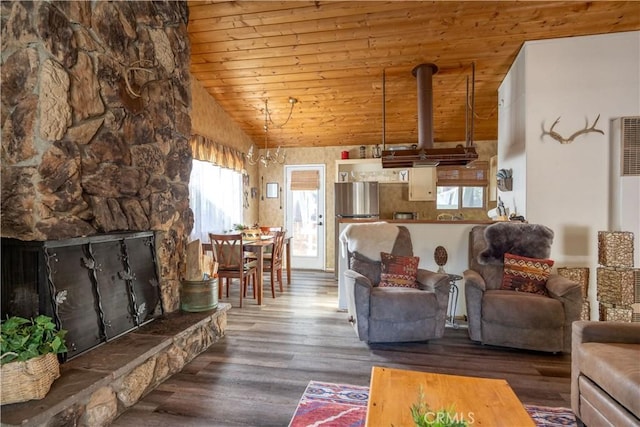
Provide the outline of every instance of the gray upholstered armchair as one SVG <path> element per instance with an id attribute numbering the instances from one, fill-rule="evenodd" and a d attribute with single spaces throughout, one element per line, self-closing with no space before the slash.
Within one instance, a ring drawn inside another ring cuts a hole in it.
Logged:
<path id="1" fill-rule="evenodd" d="M 579 319 L 582 299 L 580 285 L 556 274 L 550 274 L 546 281 L 546 295 L 503 289 L 504 254 L 509 253 L 531 258 L 548 258 L 554 233 L 548 228 L 541 225 L 503 222 L 485 226 L 474 226 L 470 232 L 469 253 L 469 269 L 464 272 L 467 311 L 470 339 L 486 344 L 550 352 L 571 352 L 571 324 Z"/>
<path id="2" fill-rule="evenodd" d="M 386 287 L 387 283 L 381 283 L 381 278 L 386 279 L 386 261 L 389 257 L 385 255 L 385 263 L 382 267 L 381 251 L 401 257 L 413 257 L 413 251 L 410 233 L 406 227 L 380 222 L 376 223 L 350 224 L 342 233 L 340 238 L 348 258 L 348 269 L 343 273 L 347 297 L 349 318 L 360 340 L 370 343 L 421 341 L 443 337 L 450 285 L 448 276 L 417 268 L 415 261 L 416 277 L 414 283 L 417 288 L 403 287 Z"/>

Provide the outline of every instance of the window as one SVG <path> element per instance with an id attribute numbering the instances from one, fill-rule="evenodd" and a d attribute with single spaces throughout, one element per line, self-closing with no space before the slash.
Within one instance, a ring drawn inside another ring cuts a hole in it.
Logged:
<path id="1" fill-rule="evenodd" d="M 242 174 L 233 170 L 220 167 L 205 161 L 194 160 L 189 184 L 190 206 L 194 214 L 194 226 L 190 237 L 192 240 L 199 239 L 203 242 L 209 242 L 208 232 L 221 232 L 232 229 L 234 224 L 239 224 L 243 222 L 242 195 Z"/>
<path id="2" fill-rule="evenodd" d="M 487 173 L 488 175 L 488 162 L 477 161 L 471 166 L 448 166 L 438 167 L 437 172 L 438 177 L 437 182 L 437 210 L 485 209 L 485 189 L 488 184 Z"/>
<path id="3" fill-rule="evenodd" d="M 484 208 L 484 187 L 473 187 L 469 186 L 459 187 L 449 187 L 437 186 L 437 209 L 441 210 L 454 209 L 477 208 Z"/>

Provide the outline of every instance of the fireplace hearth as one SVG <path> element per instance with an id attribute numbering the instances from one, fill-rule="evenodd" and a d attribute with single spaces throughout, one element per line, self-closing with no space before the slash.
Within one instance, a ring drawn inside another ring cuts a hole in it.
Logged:
<path id="1" fill-rule="evenodd" d="M 67 330 L 66 342 L 69 350 L 65 359 L 71 359 L 103 343 L 110 341 L 151 321 L 163 313 L 156 262 L 155 237 L 153 232 L 117 233 L 70 239 L 39 242 L 29 242 L 6 238 L 2 238 L 2 316 L 32 317 L 42 314 L 52 316 L 59 327 Z"/>
<path id="2" fill-rule="evenodd" d="M 175 312 L 165 314 L 145 325 L 79 356 L 61 366 L 61 377 L 55 381 L 45 399 L 5 405 L 1 409 L 0 423 L 3 427 L 80 426 L 100 427 L 110 425 L 117 416 L 132 406 L 142 397 L 154 389 L 167 378 L 178 372 L 194 358 L 224 336 L 227 322 L 227 312 L 232 305 L 221 302 L 215 310 L 195 313 Z"/>

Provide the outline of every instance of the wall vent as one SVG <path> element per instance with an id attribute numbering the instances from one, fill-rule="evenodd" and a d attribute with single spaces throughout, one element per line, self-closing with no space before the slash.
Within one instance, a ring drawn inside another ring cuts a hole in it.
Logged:
<path id="1" fill-rule="evenodd" d="M 621 152 L 622 158 L 622 176 L 640 176 L 640 116 L 628 117 L 622 118 L 622 148 Z"/>
<path id="2" fill-rule="evenodd" d="M 637 250 L 633 254 L 636 265 L 640 266 L 640 217 L 638 213 L 640 206 L 640 116 L 627 116 L 612 119 L 610 123 L 610 130 L 609 183 L 608 212 L 609 216 L 608 225 L 610 231 L 629 231 L 634 233 L 634 246 Z"/>

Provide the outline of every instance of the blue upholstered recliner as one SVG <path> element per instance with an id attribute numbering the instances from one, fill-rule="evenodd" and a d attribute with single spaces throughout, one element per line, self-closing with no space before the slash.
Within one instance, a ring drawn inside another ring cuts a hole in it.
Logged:
<path id="1" fill-rule="evenodd" d="M 348 257 L 348 268 L 344 273 L 349 318 L 360 340 L 370 343 L 422 341 L 442 337 L 445 329 L 445 320 L 450 288 L 449 276 L 422 269 L 417 270 L 417 283 L 420 288 L 394 287 L 379 287 L 381 272 L 381 252 L 385 252 L 398 256 L 413 256 L 413 251 L 410 233 L 406 227 L 379 222 L 378 223 L 351 224 L 341 233 L 340 239 Z"/>

